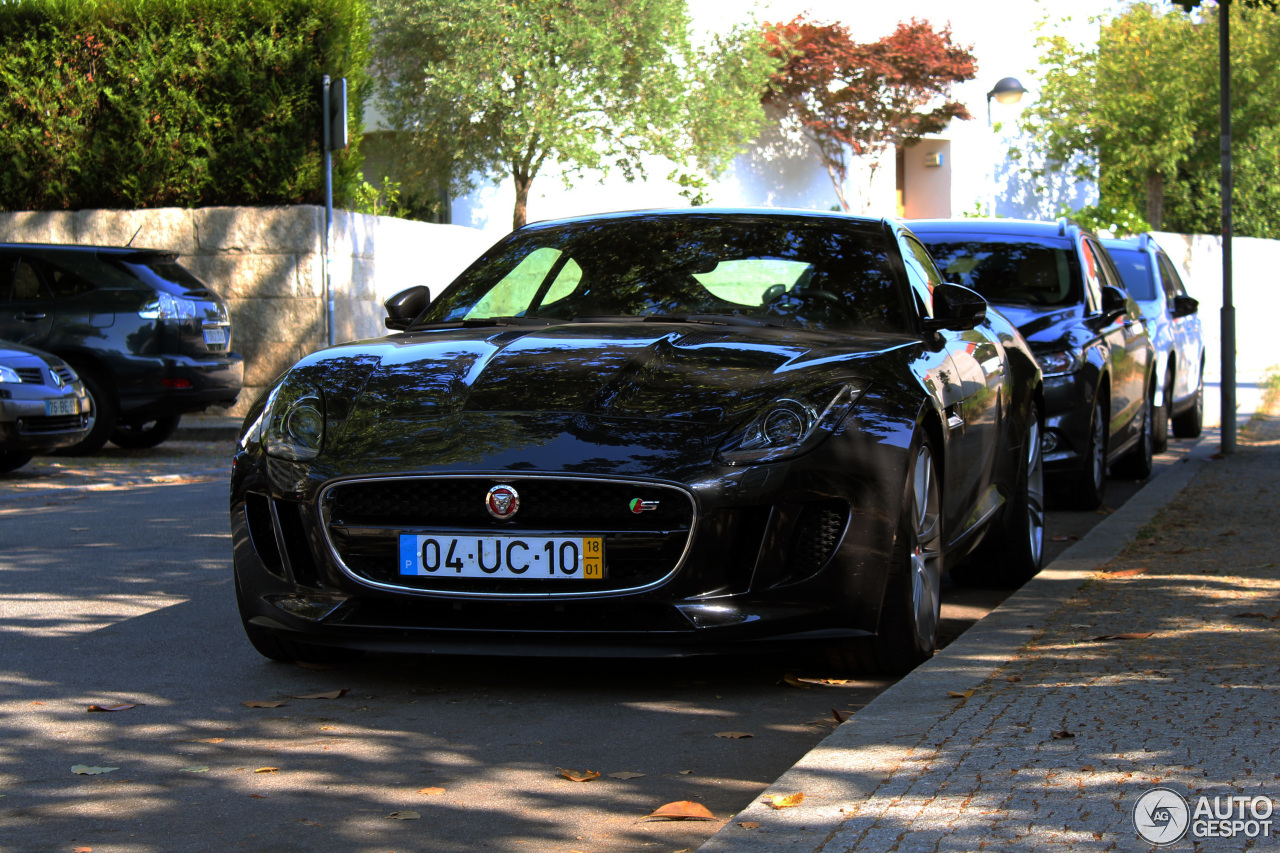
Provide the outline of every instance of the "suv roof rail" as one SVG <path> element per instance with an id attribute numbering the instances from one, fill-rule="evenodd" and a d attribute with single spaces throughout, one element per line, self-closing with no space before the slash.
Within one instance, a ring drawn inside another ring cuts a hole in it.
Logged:
<path id="1" fill-rule="evenodd" d="M 1058 217 L 1057 223 L 1058 227 L 1058 236 L 1066 236 L 1069 225 L 1071 224 L 1067 216 Z"/>
<path id="2" fill-rule="evenodd" d="M 1154 241 L 1150 234 L 1146 232 L 1143 232 L 1137 237 L 1139 248 L 1144 251 L 1148 249 Z"/>

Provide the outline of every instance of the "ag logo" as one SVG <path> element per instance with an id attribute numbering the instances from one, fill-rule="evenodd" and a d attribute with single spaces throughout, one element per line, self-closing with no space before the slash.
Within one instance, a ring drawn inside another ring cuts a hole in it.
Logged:
<path id="1" fill-rule="evenodd" d="M 1190 814 L 1189 806 L 1183 796 L 1168 788 L 1158 787 L 1145 792 L 1136 802 L 1132 815 L 1135 831 L 1145 841 L 1160 846 L 1171 844 L 1181 840 L 1188 830 Z"/>
<path id="2" fill-rule="evenodd" d="M 506 485 L 497 485 L 488 491 L 485 501 L 488 512 L 495 518 L 501 520 L 506 520 L 512 517 L 519 508 L 519 495 L 513 487 Z"/>

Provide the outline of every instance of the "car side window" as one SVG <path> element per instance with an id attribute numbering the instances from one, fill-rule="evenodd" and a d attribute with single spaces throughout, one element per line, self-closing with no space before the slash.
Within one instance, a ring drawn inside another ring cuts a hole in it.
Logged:
<path id="1" fill-rule="evenodd" d="M 1168 300 L 1172 301 L 1177 295 L 1186 295 L 1185 287 L 1176 269 L 1168 257 L 1161 254 L 1159 257 L 1160 279 Z"/>
<path id="2" fill-rule="evenodd" d="M 42 282 L 34 267 L 26 261 L 19 260 L 14 271 L 12 297 L 12 301 L 35 301 L 52 300 L 52 295 L 47 287 Z"/>
<path id="3" fill-rule="evenodd" d="M 900 239 L 903 260 L 907 271 L 908 279 L 919 300 L 922 316 L 930 318 L 934 316 L 932 296 L 934 288 L 943 281 L 928 251 L 916 240 L 904 234 Z"/>
<path id="4" fill-rule="evenodd" d="M 1081 243 L 1084 266 L 1084 281 L 1086 293 L 1086 305 L 1089 313 L 1101 313 L 1102 299 L 1101 292 L 1104 275 L 1098 249 L 1092 241 L 1086 239 Z"/>

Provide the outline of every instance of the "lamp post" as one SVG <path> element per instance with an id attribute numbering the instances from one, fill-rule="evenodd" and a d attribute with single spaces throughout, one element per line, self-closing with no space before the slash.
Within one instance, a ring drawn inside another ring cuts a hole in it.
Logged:
<path id="1" fill-rule="evenodd" d="M 993 98 L 998 102 L 1005 105 L 1017 103 L 1027 91 L 1015 77 L 1006 77 L 1000 79 L 986 95 L 988 120 L 989 129 L 992 125 L 991 102 Z M 996 213 L 996 166 L 993 162 L 991 181 L 990 204 L 988 215 L 994 217 Z"/>

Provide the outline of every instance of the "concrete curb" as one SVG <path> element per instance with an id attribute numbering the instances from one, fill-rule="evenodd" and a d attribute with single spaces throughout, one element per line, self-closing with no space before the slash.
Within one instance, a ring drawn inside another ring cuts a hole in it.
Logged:
<path id="1" fill-rule="evenodd" d="M 239 437 L 242 426 L 242 419 L 233 417 L 217 416 L 188 415 L 183 418 L 170 441 L 211 441 L 235 443 Z"/>
<path id="2" fill-rule="evenodd" d="M 1116 556 L 1127 542 L 1190 483 L 1214 449 L 1202 440 L 1180 461 L 1173 464 L 996 609 L 933 658 L 880 695 L 820 743 L 698 849 L 702 853 L 760 853 L 764 851 L 844 849 L 837 845 L 828 849 L 828 842 L 837 841 L 846 818 L 841 806 L 867 799 L 897 766 L 904 761 L 955 702 L 947 694 L 977 687 L 1012 659 L 1041 630 L 1052 614 L 1090 578 L 1094 569 Z M 806 799 L 798 806 L 779 811 L 765 804 L 765 797 L 803 792 Z M 746 820 L 760 825 L 747 830 L 737 825 Z"/>

